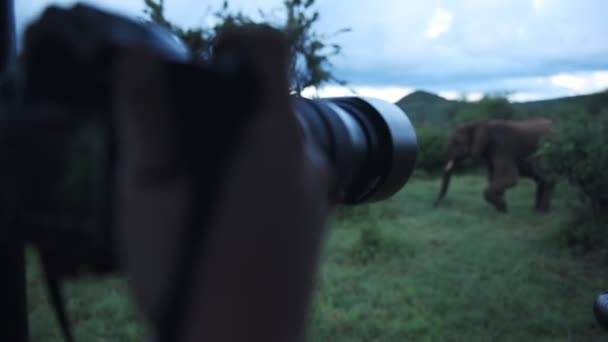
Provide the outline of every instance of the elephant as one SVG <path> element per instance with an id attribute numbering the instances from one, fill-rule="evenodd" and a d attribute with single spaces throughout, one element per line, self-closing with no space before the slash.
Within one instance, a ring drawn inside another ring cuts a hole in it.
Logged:
<path id="1" fill-rule="evenodd" d="M 550 212 L 550 202 L 556 182 L 540 170 L 539 160 L 536 154 L 542 138 L 553 132 L 555 123 L 550 119 L 540 117 L 522 120 L 484 119 L 469 122 L 458 127 L 454 132 L 448 144 L 447 151 L 447 162 L 443 172 L 440 191 L 433 205 L 436 208 L 447 192 L 452 172 L 457 165 L 468 158 L 474 158 L 484 163 L 488 174 L 488 185 L 483 193 L 483 198 L 500 212 L 506 213 L 508 209 L 504 196 L 506 191 L 517 184 L 519 177 L 526 177 L 532 179 L 536 184 L 536 194 L 534 209 L 538 212 Z"/>

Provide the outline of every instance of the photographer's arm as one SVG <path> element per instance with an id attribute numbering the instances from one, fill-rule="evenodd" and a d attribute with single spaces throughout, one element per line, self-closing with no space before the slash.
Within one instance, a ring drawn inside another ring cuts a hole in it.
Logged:
<path id="1" fill-rule="evenodd" d="M 248 127 L 224 177 L 217 208 L 211 220 L 204 250 L 197 264 L 194 288 L 183 327 L 184 341 L 300 341 L 304 336 L 323 229 L 326 224 L 331 205 L 329 198 L 329 173 L 325 164 L 307 150 L 290 105 L 287 91 L 286 48 L 281 36 L 275 32 L 263 29 L 237 31 L 224 37 L 226 47 L 237 47 L 248 54 L 261 78 L 262 97 L 256 118 Z M 196 175 L 179 169 L 161 182 L 142 181 L 149 172 L 179 164 L 181 157 L 173 99 L 169 99 L 165 71 L 153 57 L 134 52 L 124 57 L 117 67 L 115 106 L 119 122 L 122 148 L 122 171 L 118 190 L 120 219 L 122 229 L 124 260 L 132 288 L 145 316 L 152 319 L 159 316 L 164 292 L 167 288 L 169 271 L 174 265 L 179 236 L 183 232 L 192 203 L 192 182 Z"/>

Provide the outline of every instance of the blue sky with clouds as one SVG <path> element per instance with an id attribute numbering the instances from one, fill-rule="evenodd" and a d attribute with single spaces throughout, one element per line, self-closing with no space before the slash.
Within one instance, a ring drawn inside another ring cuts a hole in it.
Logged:
<path id="1" fill-rule="evenodd" d="M 336 75 L 348 82 L 351 89 L 362 95 L 374 96 L 395 101 L 417 88 L 429 90 L 450 98 L 466 93 L 470 99 L 478 98 L 483 92 L 500 91 L 512 91 L 512 100 L 519 101 L 588 93 L 608 88 L 608 0 L 387 0 L 317 0 L 316 5 L 322 15 L 318 30 L 329 33 L 347 26 L 353 31 L 336 37 L 335 41 L 343 46 L 343 55 L 334 59 Z M 165 0 L 168 17 L 175 22 L 187 25 L 196 25 L 204 22 L 207 8 L 219 8 L 223 0 Z M 69 5 L 75 1 L 25 0 L 14 0 L 19 30 L 48 4 Z M 84 2 L 112 9 L 128 15 L 142 15 L 143 0 L 89 0 Z M 282 0 L 229 0 L 231 7 L 255 14 L 258 9 L 270 10 L 280 6 Z M 323 96 L 350 94 L 351 90 L 333 85 L 328 85 L 317 92 Z"/>

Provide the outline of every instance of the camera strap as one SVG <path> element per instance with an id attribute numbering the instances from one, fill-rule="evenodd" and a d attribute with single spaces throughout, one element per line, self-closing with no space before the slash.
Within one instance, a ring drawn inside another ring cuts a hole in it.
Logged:
<path id="1" fill-rule="evenodd" d="M 241 129 L 247 124 L 248 118 L 242 117 L 237 120 L 232 120 L 228 115 L 220 119 L 216 119 L 217 134 L 209 134 L 205 142 L 192 152 L 207 157 L 197 162 L 197 180 L 195 186 L 195 195 L 193 200 L 198 209 L 191 212 L 190 218 L 182 239 L 182 243 L 170 287 L 164 313 L 157 325 L 159 329 L 159 342 L 179 341 L 182 328 L 185 322 L 187 307 L 194 288 L 193 283 L 199 257 L 205 248 L 205 242 L 209 233 L 208 227 L 210 223 L 211 214 L 215 208 L 216 197 L 220 190 L 221 179 L 227 156 L 231 155 L 238 142 Z"/>
<path id="2" fill-rule="evenodd" d="M 41 261 L 47 287 L 48 294 L 59 323 L 66 342 L 73 342 L 75 341 L 67 313 L 62 288 L 62 283 L 58 275 L 51 265 L 48 259 L 41 252 Z"/>
<path id="3" fill-rule="evenodd" d="M 216 203 L 217 197 L 220 192 L 224 171 L 231 161 L 231 157 L 238 146 L 245 129 L 255 117 L 259 104 L 255 77 L 249 65 L 229 55 L 214 61 L 216 70 L 223 70 L 219 75 L 209 74 L 209 82 L 205 85 L 206 89 L 200 85 L 194 87 L 189 72 L 190 66 L 175 66 L 172 73 L 176 87 L 176 92 L 192 102 L 183 101 L 179 103 L 179 113 L 191 113 L 181 121 L 181 130 L 185 132 L 183 144 L 188 151 L 190 166 L 196 175 L 193 200 L 197 209 L 192 211 L 182 238 L 182 246 L 177 257 L 177 264 L 173 272 L 162 315 L 156 323 L 159 342 L 179 341 L 181 331 L 185 322 L 187 308 L 194 288 L 193 283 L 199 257 L 205 249 L 205 242 L 209 233 L 208 229 Z M 207 110 L 214 115 L 204 116 L 196 114 L 199 103 L 200 94 L 215 94 L 207 100 Z M 239 97 L 239 101 L 234 101 L 234 94 Z"/>

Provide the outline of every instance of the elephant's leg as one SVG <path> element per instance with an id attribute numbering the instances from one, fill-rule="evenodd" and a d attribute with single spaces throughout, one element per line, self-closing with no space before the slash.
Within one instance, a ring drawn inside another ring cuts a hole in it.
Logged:
<path id="1" fill-rule="evenodd" d="M 499 212 L 507 212 L 507 205 L 504 197 L 506 190 L 516 185 L 519 175 L 518 169 L 515 163 L 506 158 L 495 158 L 493 162 L 493 174 L 489 185 L 484 192 L 484 196 L 485 200 L 494 206 Z"/>
<path id="2" fill-rule="evenodd" d="M 537 167 L 534 159 L 529 159 L 520 163 L 519 167 L 520 175 L 522 176 L 531 178 L 536 184 L 536 191 L 534 205 L 534 210 L 541 212 L 548 211 L 548 200 L 551 195 L 553 188 L 554 184 L 548 180 L 539 171 Z"/>
<path id="3" fill-rule="evenodd" d="M 541 207 L 543 206 L 543 201 L 545 194 L 548 189 L 549 184 L 539 175 L 534 172 L 529 174 L 529 177 L 535 182 L 536 186 L 535 198 L 534 203 L 534 210 L 538 211 L 542 211 Z"/>
<path id="4" fill-rule="evenodd" d="M 498 211 L 503 212 L 507 212 L 507 207 L 506 202 L 504 198 L 504 189 L 499 189 L 495 186 L 491 185 L 484 191 L 484 197 L 486 201 L 495 207 Z"/>
<path id="5" fill-rule="evenodd" d="M 537 183 L 537 188 L 535 206 L 535 210 L 539 212 L 548 212 L 550 209 L 550 203 L 552 196 L 556 183 L 552 180 L 545 176 L 535 171 L 534 174 L 534 178 Z"/>
<path id="6" fill-rule="evenodd" d="M 489 164 L 488 162 L 487 173 L 487 177 L 489 182 L 491 182 L 494 176 L 494 165 L 490 162 Z"/>

